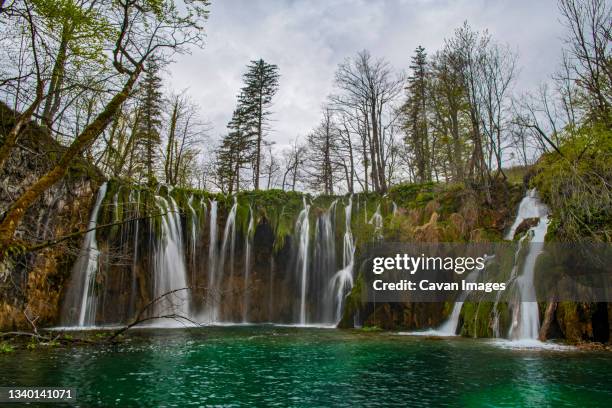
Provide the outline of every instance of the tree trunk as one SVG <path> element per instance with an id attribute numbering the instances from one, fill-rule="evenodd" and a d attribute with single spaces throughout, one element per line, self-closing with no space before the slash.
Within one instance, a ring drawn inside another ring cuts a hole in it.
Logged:
<path id="1" fill-rule="evenodd" d="M 61 95 L 61 88 L 63 84 L 67 52 L 68 40 L 71 34 L 71 28 L 69 27 L 67 22 L 65 22 L 62 31 L 60 43 L 52 72 L 49 88 L 42 115 L 44 124 L 47 128 L 51 128 L 53 121 L 53 117 L 59 107 Z"/>
<path id="2" fill-rule="evenodd" d="M 40 178 L 23 193 L 11 206 L 7 211 L 0 225 L 0 246 L 6 245 L 13 237 L 15 231 L 29 207 L 49 188 L 61 179 L 66 173 L 73 160 L 90 146 L 109 124 L 123 103 L 128 97 L 141 71 L 141 67 L 137 67 L 124 85 L 121 91 L 111 99 L 100 114 L 81 132 L 64 153 L 58 162 L 50 171 Z"/>
<path id="3" fill-rule="evenodd" d="M 263 109 L 262 94 L 263 90 L 260 90 L 259 100 L 259 104 L 257 132 L 258 132 L 257 143 L 256 159 L 254 177 L 254 189 L 257 190 L 259 189 L 260 166 L 261 154 L 262 132 L 262 123 L 263 117 L 262 119 L 263 114 L 262 109 Z"/>
<path id="4" fill-rule="evenodd" d="M 30 105 L 22 114 L 18 116 L 13 126 L 4 139 L 2 146 L 0 146 L 0 169 L 1 171 L 10 153 L 14 147 L 21 132 L 30 120 L 32 116 L 40 104 L 43 98 L 43 91 L 44 87 L 43 83 L 38 81 L 35 100 Z"/>

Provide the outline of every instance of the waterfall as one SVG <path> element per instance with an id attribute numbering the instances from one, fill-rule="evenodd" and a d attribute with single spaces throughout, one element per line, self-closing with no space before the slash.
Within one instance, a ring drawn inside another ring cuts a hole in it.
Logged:
<path id="1" fill-rule="evenodd" d="M 453 309 L 447 321 L 442 324 L 437 331 L 438 331 L 440 335 L 452 336 L 456 335 L 460 315 L 462 307 L 466 298 L 471 292 L 470 290 L 466 290 L 461 293 L 456 301 L 455 301 Z M 475 269 L 469 273 L 466 278 L 465 281 L 469 283 L 475 282 L 480 270 Z"/>
<path id="2" fill-rule="evenodd" d="M 210 202 L 209 236 L 208 272 L 207 292 L 206 295 L 208 299 L 206 299 L 208 312 L 207 318 L 212 321 L 214 318 L 214 312 L 217 301 L 214 297 L 215 283 L 215 273 L 217 266 L 217 219 L 218 202 L 215 199 Z"/>
<path id="3" fill-rule="evenodd" d="M 131 292 L 130 295 L 130 305 L 129 316 L 133 316 L 135 310 L 137 286 L 137 276 L 138 254 L 139 237 L 140 197 L 140 190 L 137 190 L 136 194 L 135 205 L 134 217 L 136 218 L 134 228 L 133 246 L 132 267 Z M 134 189 L 130 193 L 130 197 L 134 197 L 133 196 Z M 131 203 L 134 198 L 130 198 Z"/>
<path id="4" fill-rule="evenodd" d="M 394 218 L 396 216 L 398 211 L 398 207 L 396 203 L 394 202 L 392 202 L 392 214 Z"/>
<path id="5" fill-rule="evenodd" d="M 328 209 L 317 218 L 315 226 L 314 243 L 313 241 L 314 249 L 312 270 L 308 284 L 308 298 L 317 300 L 315 313 L 311 315 L 311 321 L 315 321 L 319 323 L 331 323 L 334 318 L 334 295 L 329 286 L 330 281 L 337 269 L 336 254 L 335 229 L 335 212 L 337 200 L 334 200 Z"/>
<path id="6" fill-rule="evenodd" d="M 352 196 L 350 196 L 348 203 L 345 208 L 345 230 L 343 242 L 343 267 L 332 278 L 330 282 L 331 291 L 335 294 L 335 320 L 336 324 L 340 321 L 341 317 L 343 302 L 346 295 L 351 289 L 353 285 L 353 273 L 355 246 L 351 228 L 352 206 Z"/>
<path id="7" fill-rule="evenodd" d="M 78 258 L 73 266 L 71 275 L 74 280 L 67 298 L 68 313 L 63 314 L 68 317 L 67 323 L 71 325 L 75 323 L 79 326 L 91 326 L 95 325 L 97 298 L 95 291 L 95 282 L 99 266 L 98 263 L 99 253 L 97 245 L 96 234 L 97 221 L 102 202 L 106 194 L 107 188 L 106 182 L 99 187 L 96 200 L 89 219 L 87 226 L 88 231 L 85 235 Z"/>
<path id="8" fill-rule="evenodd" d="M 274 256 L 272 253 L 270 256 L 269 278 L 268 281 L 269 281 L 268 288 L 268 321 L 271 322 L 273 321 L 274 299 L 274 291 L 275 287 L 274 283 L 275 275 L 275 261 Z"/>
<path id="9" fill-rule="evenodd" d="M 525 219 L 534 218 L 540 218 L 547 215 L 548 209 L 539 200 L 536 189 L 535 188 L 528 191 L 527 193 L 520 203 L 517 215 L 513 223 L 504 239 L 513 241 L 516 230 Z"/>
<path id="10" fill-rule="evenodd" d="M 230 256 L 229 262 L 230 272 L 230 277 L 234 276 L 233 275 L 236 231 L 235 220 L 237 209 L 237 200 L 234 196 L 234 202 L 231 208 L 226 221 L 223 237 L 220 255 L 219 263 L 217 267 L 215 282 L 215 293 L 219 298 L 220 301 L 223 297 L 221 295 L 222 291 L 223 277 L 225 269 L 227 255 L 228 251 Z M 214 307 L 214 321 L 219 320 L 219 307 Z M 231 279 L 228 284 L 232 284 Z"/>
<path id="11" fill-rule="evenodd" d="M 383 219 L 380 210 L 380 204 L 378 204 L 378 205 L 375 212 L 372 217 L 368 222 L 368 224 L 370 224 L 374 226 L 374 237 L 379 240 L 383 238 L 382 232 L 383 224 Z"/>
<path id="12" fill-rule="evenodd" d="M 198 224 L 199 226 L 197 214 L 193 206 L 193 196 L 192 194 L 188 200 L 188 207 L 190 211 L 190 220 L 191 218 L 190 227 L 190 245 L 191 265 L 195 266 L 196 251 L 196 247 L 198 232 Z"/>
<path id="13" fill-rule="evenodd" d="M 183 250 L 183 245 L 181 221 L 178 207 L 174 199 L 170 196 L 167 200 L 160 196 L 156 196 L 156 202 L 161 212 L 161 229 L 159 238 L 156 242 L 153 260 L 153 278 L 153 300 L 164 296 L 154 305 L 154 316 L 161 316 L 175 315 L 189 318 L 189 306 L 190 298 L 188 290 L 181 290 L 188 287 L 186 276 L 185 258 Z M 165 295 L 175 290 L 180 290 L 169 295 Z"/>
<path id="14" fill-rule="evenodd" d="M 249 288 L 248 286 L 251 267 L 251 247 L 254 231 L 254 216 L 252 207 L 249 207 L 249 211 L 250 215 L 249 222 L 245 239 L 245 260 L 244 283 L 244 288 L 243 311 L 243 322 L 248 322 L 249 294 Z"/>
<path id="15" fill-rule="evenodd" d="M 297 271 L 299 276 L 300 286 L 300 304 L 299 323 L 303 325 L 306 324 L 306 295 L 308 279 L 308 270 L 309 238 L 309 220 L 308 218 L 310 207 L 306 202 L 305 197 L 303 200 L 303 209 L 299 214 L 296 223 L 295 229 L 298 242 L 298 248 Z"/>
<path id="16" fill-rule="evenodd" d="M 531 238 L 527 246 L 527 254 L 522 269 L 521 275 L 517 277 L 516 282 L 519 296 L 513 307 L 513 319 L 509 335 L 512 340 L 537 340 L 539 332 L 539 314 L 538 305 L 535 300 L 536 296 L 534 282 L 535 267 L 537 259 L 544 249 L 544 240 L 548 226 L 548 208 L 539 200 L 536 190 L 533 189 L 524 197 L 519 206 L 519 211 L 506 239 L 513 239 L 516 230 L 523 220 L 529 218 L 539 218 L 538 224 L 530 229 L 527 233 Z M 518 252 L 522 246 L 519 245 Z"/>

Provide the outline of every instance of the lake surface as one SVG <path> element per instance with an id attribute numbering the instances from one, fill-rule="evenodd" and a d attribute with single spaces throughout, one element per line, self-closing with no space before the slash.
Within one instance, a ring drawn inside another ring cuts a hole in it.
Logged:
<path id="1" fill-rule="evenodd" d="M 268 326 L 144 330 L 132 332 L 124 345 L 26 350 L 0 356 L 0 386 L 61 386 L 77 388 L 79 406 L 150 406 L 154 407 L 225 406 L 367 407 L 384 406 L 612 406 L 612 352 L 506 349 L 490 341 L 458 338 L 442 339 L 327 329 L 293 328 Z"/>

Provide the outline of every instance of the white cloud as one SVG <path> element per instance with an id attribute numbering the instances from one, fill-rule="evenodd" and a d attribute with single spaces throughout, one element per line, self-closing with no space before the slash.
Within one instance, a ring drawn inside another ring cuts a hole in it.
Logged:
<path id="1" fill-rule="evenodd" d="M 278 65 L 281 73 L 280 89 L 274 100 L 271 139 L 280 145 L 289 143 L 298 135 L 305 135 L 320 120 L 320 108 L 333 88 L 333 75 L 338 63 L 366 47 L 374 56 L 387 58 L 396 69 L 407 71 L 414 48 L 421 44 L 431 53 L 442 46 L 444 39 L 466 20 L 477 30 L 488 28 L 496 40 L 508 44 L 519 51 L 519 66 L 522 71 L 516 88 L 529 89 L 549 77 L 559 62 L 562 32 L 555 0 L 454 0 L 385 0 L 377 1 L 355 0 L 312 1 L 284 0 L 213 0 L 207 31 L 207 46 L 203 49 L 194 49 L 191 55 L 180 55 L 170 69 L 172 86 L 178 89 L 189 88 L 189 92 L 202 107 L 203 116 L 212 122 L 214 137 L 222 134 L 235 106 L 235 97 L 241 85 L 241 75 L 250 60 L 261 58 Z"/>

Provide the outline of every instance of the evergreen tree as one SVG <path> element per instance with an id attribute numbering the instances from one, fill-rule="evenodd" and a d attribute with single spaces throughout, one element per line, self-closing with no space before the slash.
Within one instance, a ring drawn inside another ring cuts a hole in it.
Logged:
<path id="1" fill-rule="evenodd" d="M 217 153 L 217 172 L 222 186 L 227 186 L 227 191 L 231 194 L 234 190 L 234 185 L 239 192 L 241 180 L 240 176 L 241 172 L 252 160 L 255 151 L 256 141 L 248 131 L 248 114 L 239 106 L 234 112 L 231 120 L 228 124 L 228 133 L 223 139 Z"/>
<path id="2" fill-rule="evenodd" d="M 408 119 L 406 127 L 407 137 L 406 141 L 410 148 L 414 156 L 414 163 L 416 167 L 416 173 L 417 181 L 424 182 L 431 180 L 430 145 L 428 128 L 427 105 L 428 72 L 427 55 L 424 48 L 420 46 L 415 49 L 415 54 L 412 58 L 412 63 L 410 67 L 412 71 L 412 75 L 408 79 L 408 84 L 407 88 L 408 98 L 405 107 L 405 113 Z"/>
<path id="3" fill-rule="evenodd" d="M 140 101 L 139 105 L 140 115 L 140 122 L 137 130 L 139 143 L 143 156 L 145 166 L 147 182 L 151 183 L 155 183 L 156 179 L 155 174 L 155 166 L 158 161 L 158 153 L 161 142 L 160 132 L 161 133 L 163 101 L 162 86 L 162 81 L 159 75 L 159 71 L 160 67 L 156 61 L 152 60 L 147 64 L 145 75 L 141 83 L 138 91 Z"/>
<path id="4" fill-rule="evenodd" d="M 253 139 L 255 142 L 253 160 L 253 180 L 255 189 L 259 188 L 260 171 L 262 154 L 262 143 L 268 118 L 271 113 L 269 109 L 271 105 L 272 99 L 278 89 L 278 82 L 279 74 L 277 65 L 267 63 L 262 59 L 256 61 L 251 61 L 243 78 L 245 85 L 239 98 L 239 109 L 241 112 L 245 133 L 242 137 L 246 139 Z"/>

